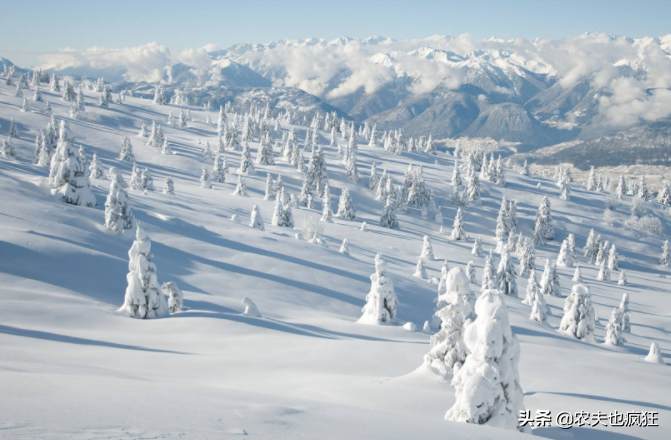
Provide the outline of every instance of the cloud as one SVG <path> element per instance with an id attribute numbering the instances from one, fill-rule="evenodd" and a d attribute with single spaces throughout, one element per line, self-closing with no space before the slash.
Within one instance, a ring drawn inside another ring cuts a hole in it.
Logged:
<path id="1" fill-rule="evenodd" d="M 276 85 L 296 87 L 318 96 L 334 99 L 347 96 L 360 90 L 369 95 L 401 78 L 410 93 L 423 94 L 440 87 L 455 89 L 470 80 L 468 68 L 482 66 L 525 75 L 527 71 L 552 77 L 564 88 L 570 88 L 584 80 L 599 90 L 598 109 L 607 123 L 624 126 L 669 117 L 668 91 L 671 87 L 671 37 L 633 39 L 594 33 L 557 40 L 495 39 L 478 40 L 467 34 L 456 36 L 434 36 L 423 39 L 395 41 L 381 39 L 365 42 L 354 40 L 342 45 L 330 45 L 322 40 L 285 40 L 267 45 L 254 45 L 251 50 L 234 50 L 225 55 L 234 61 L 250 66 L 273 80 Z M 212 75 L 210 52 L 221 51 L 214 43 L 199 48 L 174 51 L 157 43 L 149 43 L 142 46 L 116 49 L 94 47 L 83 50 L 66 49 L 44 56 L 44 67 L 57 69 L 86 66 L 96 68 L 123 67 L 126 72 L 124 76 L 129 81 L 170 81 L 168 67 L 179 62 L 194 67 L 196 75 Z M 512 89 L 500 84 L 495 90 L 500 93 L 514 94 Z"/>

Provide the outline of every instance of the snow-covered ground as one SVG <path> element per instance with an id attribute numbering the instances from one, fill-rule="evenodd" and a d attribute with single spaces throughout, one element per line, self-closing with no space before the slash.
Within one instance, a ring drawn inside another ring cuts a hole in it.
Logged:
<path id="1" fill-rule="evenodd" d="M 296 231 L 270 225 L 274 202 L 263 200 L 266 173 L 281 174 L 288 190 L 298 195 L 303 176 L 278 156 L 274 167 L 257 165 L 257 174 L 247 178 L 249 197 L 234 196 L 235 174 L 208 190 L 198 186 L 204 158 L 198 140 L 216 145 L 216 126 L 205 124 L 206 112 L 194 108 L 189 129 L 167 127 L 167 111 L 179 108 L 130 97 L 122 104 L 98 109 L 96 93 L 86 91 L 88 115 L 95 111 L 100 118 L 68 119 L 68 106 L 56 95 L 42 90 L 58 119 L 64 118 L 89 158 L 96 152 L 105 169 L 115 165 L 129 181 L 132 164 L 117 159 L 123 135 L 130 136 L 138 166 L 151 168 L 157 192 L 129 191 L 133 212 L 152 240 L 159 281 L 175 281 L 184 293 L 184 310 L 165 319 L 134 320 L 116 311 L 123 304 L 133 230 L 115 236 L 102 226 L 109 180 L 91 180 L 99 206 L 89 209 L 65 204 L 51 196 L 47 182 L 48 169 L 32 165 L 35 135 L 50 122 L 42 103 L 29 102 L 32 112 L 20 112 L 21 101 L 4 82 L 0 87 L 0 134 L 7 137 L 10 117 L 17 121 L 21 138 L 13 140 L 19 158 L 0 163 L 0 438 L 53 439 L 202 438 L 371 439 L 375 438 L 492 439 L 524 438 L 524 434 L 442 420 L 456 398 L 450 383 L 419 367 L 429 349 L 429 333 L 406 331 L 401 325 L 409 321 L 421 326 L 433 313 L 436 285 L 412 276 L 425 234 L 431 236 L 436 260 L 425 264 L 430 276 L 439 277 L 444 258 L 452 268 L 474 260 L 479 284 L 485 258 L 470 255 L 472 242 L 453 242 L 414 208 L 399 217 L 400 231 L 378 226 L 382 206 L 366 183 L 371 162 L 390 172 L 399 184 L 409 163 L 423 166 L 425 179 L 435 193 L 449 232 L 457 209 L 449 200 L 453 158 L 423 154 L 394 155 L 359 143 L 359 184 L 349 181 L 335 151 L 326 150 L 333 207 L 345 187 L 352 192 L 357 219 L 326 224 L 323 247 L 295 239 Z M 472 237 L 482 236 L 485 253 L 494 247 L 495 222 L 502 195 L 518 203 L 519 231 L 531 237 L 536 210 L 544 194 L 551 198 L 556 240 L 537 248 L 537 266 L 541 268 L 546 258 L 556 259 L 561 241 L 573 232 L 581 249 L 591 228 L 617 246 L 630 285 L 596 281 L 598 268 L 578 258 L 597 313 L 596 344 L 572 339 L 558 331 L 564 300 L 571 290 L 573 269 L 559 268 L 563 298 L 546 297 L 551 313 L 545 325 L 529 320 L 530 306 L 521 303 L 528 281 L 518 276 L 520 299 L 505 297 L 513 329 L 521 344 L 520 377 L 526 409 L 572 412 L 658 411 L 659 427 L 608 427 L 536 428 L 533 435 L 562 439 L 667 439 L 671 437 L 671 368 L 642 361 L 651 343 L 658 342 L 667 363 L 671 349 L 671 296 L 667 269 L 658 264 L 663 239 L 624 229 L 630 198 L 618 207 L 612 227 L 602 221 L 606 196 L 574 186 L 571 201 L 559 200 L 559 189 L 548 179 L 525 177 L 509 169 L 505 188 L 483 181 L 483 204 L 464 208 L 465 231 Z M 373 326 L 358 324 L 377 252 L 384 253 L 399 301 L 399 326 Z M 604 346 L 605 324 L 624 293 L 629 293 L 632 329 L 623 347 Z M 161 123 L 175 154 L 166 157 L 137 136 L 141 123 L 154 120 Z M 266 224 L 265 232 L 248 227 L 252 205 L 258 204 Z M 242 298 L 251 297 L 264 317 L 243 316 Z M 663 220 L 665 236 L 671 234 L 667 213 L 651 202 L 645 207 Z M 174 178 L 175 197 L 159 192 L 167 176 Z M 320 215 L 318 211 L 295 209 L 297 227 L 305 216 Z M 229 169 L 234 173 L 241 153 L 228 152 Z M 344 237 L 350 242 L 350 256 L 337 252 Z M 250 142 L 253 158 L 260 145 Z M 322 132 L 322 143 L 328 145 L 329 136 Z M 365 220 L 369 232 L 359 230 Z"/>

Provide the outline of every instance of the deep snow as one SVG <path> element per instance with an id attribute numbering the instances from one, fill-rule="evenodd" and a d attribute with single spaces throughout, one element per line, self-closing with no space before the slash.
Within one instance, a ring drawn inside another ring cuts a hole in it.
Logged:
<path id="1" fill-rule="evenodd" d="M 198 185 L 204 159 L 197 138 L 216 146 L 216 125 L 205 125 L 206 112 L 194 108 L 188 130 L 166 126 L 168 111 L 175 108 L 128 96 L 124 104 L 97 108 L 97 94 L 87 91 L 87 113 L 97 112 L 100 121 L 68 119 L 68 107 L 57 95 L 41 89 L 59 119 L 64 117 L 90 160 L 95 151 L 104 169 L 118 167 L 128 182 L 132 163 L 117 160 L 123 134 L 131 138 L 138 166 L 151 168 L 157 191 L 144 194 L 128 189 L 134 213 L 150 237 L 160 282 L 175 281 L 184 294 L 184 311 L 161 320 L 134 320 L 116 311 L 123 303 L 133 230 L 115 236 L 103 227 L 108 180 L 91 180 L 98 207 L 88 208 L 65 205 L 50 194 L 46 180 L 48 170 L 32 164 L 35 134 L 49 122 L 42 103 L 29 102 L 33 112 L 19 112 L 22 101 L 4 81 L 0 88 L 0 135 L 7 136 L 11 116 L 17 121 L 22 138 L 14 140 L 18 160 L 0 160 L 0 438 L 232 438 L 239 435 L 261 438 L 369 439 L 374 438 L 524 438 L 522 434 L 442 420 L 454 401 L 453 387 L 420 367 L 428 350 L 429 333 L 406 331 L 401 325 L 411 320 L 419 327 L 432 316 L 437 286 L 412 276 L 425 234 L 431 236 L 435 260 L 424 262 L 430 277 L 438 277 L 444 260 L 463 269 L 474 259 L 479 283 L 485 254 L 494 247 L 495 221 L 502 195 L 518 204 L 519 230 L 531 237 L 535 213 L 543 194 L 551 198 L 556 239 L 537 249 L 537 269 L 548 258 L 555 259 L 562 241 L 572 231 L 581 249 L 591 228 L 616 245 L 630 285 L 596 281 L 598 269 L 580 257 L 578 262 L 597 313 L 596 344 L 578 341 L 558 332 L 564 301 L 572 285 L 573 268 L 559 268 L 563 297 L 546 297 L 550 313 L 545 326 L 529 319 L 530 307 L 517 298 L 505 298 L 513 328 L 521 344 L 520 379 L 527 409 L 559 411 L 659 411 L 659 428 L 538 428 L 533 434 L 553 438 L 623 439 L 628 438 L 667 439 L 671 434 L 671 369 L 643 361 L 652 342 L 657 342 L 667 363 L 671 346 L 671 297 L 668 286 L 669 269 L 657 265 L 663 239 L 623 229 L 630 198 L 618 207 L 613 227 L 601 220 L 606 196 L 573 186 L 571 201 L 562 201 L 554 181 L 507 170 L 505 189 L 483 181 L 483 202 L 463 210 L 466 234 L 483 237 L 483 257 L 471 256 L 472 241 L 454 242 L 415 209 L 399 217 L 399 231 L 378 226 L 382 206 L 366 183 L 373 160 L 399 184 L 408 163 L 423 165 L 426 182 L 436 192 L 448 234 L 457 209 L 449 201 L 453 159 L 440 153 L 436 165 L 429 154 L 393 155 L 359 141 L 359 184 L 351 183 L 333 150 L 326 150 L 333 210 L 344 187 L 351 191 L 357 218 L 351 222 L 337 219 L 325 226 L 325 247 L 294 239 L 295 231 L 270 225 L 274 202 L 263 200 L 266 172 L 281 174 L 288 190 L 298 195 L 303 177 L 275 153 L 277 166 L 256 165 L 257 174 L 246 179 L 250 197 L 234 197 L 235 174 L 205 190 Z M 377 251 L 383 253 L 400 303 L 398 326 L 358 325 Z M 624 293 L 629 293 L 632 330 L 623 347 L 604 346 L 605 324 Z M 150 127 L 152 118 L 162 125 L 175 155 L 162 155 L 137 136 L 142 121 Z M 249 227 L 251 206 L 258 205 L 265 223 L 265 232 Z M 245 296 L 255 301 L 262 318 L 243 316 Z M 646 207 L 663 219 L 666 236 L 671 232 L 667 212 L 652 202 Z M 321 215 L 319 200 L 315 210 L 294 209 L 297 227 L 305 215 Z M 175 197 L 160 193 L 167 175 L 174 179 Z M 229 170 L 237 169 L 241 152 L 228 152 Z M 344 237 L 349 240 L 350 256 L 337 252 Z M 519 292 L 526 292 L 526 277 L 517 277 Z M 249 144 L 255 158 L 258 143 Z M 328 145 L 328 135 L 322 132 L 322 143 Z M 365 220 L 368 232 L 359 230 Z"/>

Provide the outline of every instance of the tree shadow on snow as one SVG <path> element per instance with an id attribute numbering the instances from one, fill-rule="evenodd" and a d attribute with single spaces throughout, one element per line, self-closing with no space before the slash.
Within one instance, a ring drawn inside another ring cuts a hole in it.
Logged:
<path id="1" fill-rule="evenodd" d="M 182 354 L 191 354 L 189 353 L 181 352 L 169 350 L 155 349 L 131 345 L 122 344 L 110 342 L 77 337 L 42 331 L 25 329 L 4 325 L 0 325 L 0 333 L 14 336 L 34 338 L 49 341 L 66 343 L 80 345 L 96 346 L 129 350 L 133 350 L 159 353 Z"/>

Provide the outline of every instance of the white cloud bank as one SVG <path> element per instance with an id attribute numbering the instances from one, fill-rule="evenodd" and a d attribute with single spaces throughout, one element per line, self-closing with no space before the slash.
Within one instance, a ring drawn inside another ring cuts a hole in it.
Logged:
<path id="1" fill-rule="evenodd" d="M 297 87 L 313 94 L 333 99 L 346 96 L 361 89 L 372 94 L 400 77 L 409 78 L 409 91 L 418 94 L 429 92 L 440 85 L 455 89 L 462 84 L 469 69 L 485 63 L 506 71 L 519 72 L 523 69 L 555 77 L 563 87 L 569 88 L 586 78 L 599 89 L 598 108 L 609 124 L 628 126 L 643 121 L 654 121 L 671 115 L 671 35 L 658 38 L 633 39 L 602 34 L 585 34 L 560 40 L 535 40 L 515 39 L 506 41 L 497 39 L 477 40 L 468 35 L 455 37 L 435 36 L 424 39 L 396 41 L 383 38 L 373 38 L 364 41 L 341 38 L 332 42 L 317 39 L 280 41 L 267 45 L 253 45 L 248 48 L 232 48 L 226 56 L 268 75 L 278 84 Z M 133 81 L 158 81 L 164 78 L 168 67 L 177 63 L 189 64 L 204 73 L 212 63 L 209 53 L 220 50 L 218 46 L 209 44 L 201 48 L 175 51 L 156 43 L 149 43 L 144 46 L 116 49 L 94 47 L 83 50 L 66 49 L 44 56 L 44 67 L 58 69 L 86 66 L 97 68 L 122 67 L 126 69 L 125 79 Z"/>

